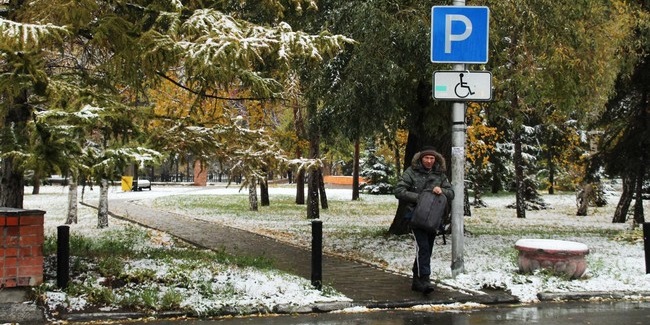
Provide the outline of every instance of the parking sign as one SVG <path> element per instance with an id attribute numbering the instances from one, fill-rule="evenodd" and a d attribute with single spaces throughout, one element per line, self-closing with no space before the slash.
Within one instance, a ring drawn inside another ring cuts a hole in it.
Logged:
<path id="1" fill-rule="evenodd" d="M 490 101 L 492 98 L 492 93 L 491 72 L 487 71 L 435 71 L 433 75 L 433 98 L 437 100 L 449 100 L 458 102 L 463 101 Z"/>
<path id="2" fill-rule="evenodd" d="M 432 6 L 431 39 L 431 62 L 437 63 L 485 64 L 488 60 L 489 8 L 484 6 Z"/>

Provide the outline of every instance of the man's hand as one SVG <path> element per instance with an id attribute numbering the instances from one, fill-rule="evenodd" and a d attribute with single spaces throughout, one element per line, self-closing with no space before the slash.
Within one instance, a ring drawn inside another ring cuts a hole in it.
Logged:
<path id="1" fill-rule="evenodd" d="M 442 194 L 442 189 L 439 187 L 437 186 L 433 188 L 433 193 L 438 195 Z"/>

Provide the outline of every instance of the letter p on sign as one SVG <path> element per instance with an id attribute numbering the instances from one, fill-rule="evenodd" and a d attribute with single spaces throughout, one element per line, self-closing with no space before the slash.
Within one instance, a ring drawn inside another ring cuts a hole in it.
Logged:
<path id="1" fill-rule="evenodd" d="M 485 64 L 488 60 L 489 8 L 482 6 L 432 6 L 431 41 L 431 61 L 434 63 L 454 63 Z"/>
<path id="2" fill-rule="evenodd" d="M 448 54 L 452 52 L 452 42 L 457 42 L 466 40 L 470 36 L 472 32 L 472 23 L 467 16 L 454 14 L 450 14 L 445 16 L 445 52 Z M 452 28 L 453 21 L 457 21 L 463 23 L 465 27 L 465 29 L 462 34 L 453 34 L 454 30 Z"/>

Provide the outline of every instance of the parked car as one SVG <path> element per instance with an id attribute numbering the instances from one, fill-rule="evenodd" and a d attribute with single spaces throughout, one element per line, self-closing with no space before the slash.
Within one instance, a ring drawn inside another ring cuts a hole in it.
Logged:
<path id="1" fill-rule="evenodd" d="M 52 185 L 56 184 L 63 185 L 68 185 L 68 178 L 60 175 L 50 175 L 50 177 L 48 177 L 44 180 L 44 184 L 47 185 Z"/>
<path id="2" fill-rule="evenodd" d="M 151 183 L 149 180 L 145 179 L 138 179 L 138 180 L 133 182 L 132 190 L 135 191 L 141 191 L 146 188 L 147 189 L 151 190 Z"/>

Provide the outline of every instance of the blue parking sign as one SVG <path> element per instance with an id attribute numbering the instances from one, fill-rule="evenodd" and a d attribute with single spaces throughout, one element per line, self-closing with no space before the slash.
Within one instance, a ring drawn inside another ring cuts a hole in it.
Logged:
<path id="1" fill-rule="evenodd" d="M 433 6 L 431 15 L 432 19 L 431 26 L 431 62 L 437 63 L 485 64 L 488 60 L 489 8 L 484 6 Z"/>

